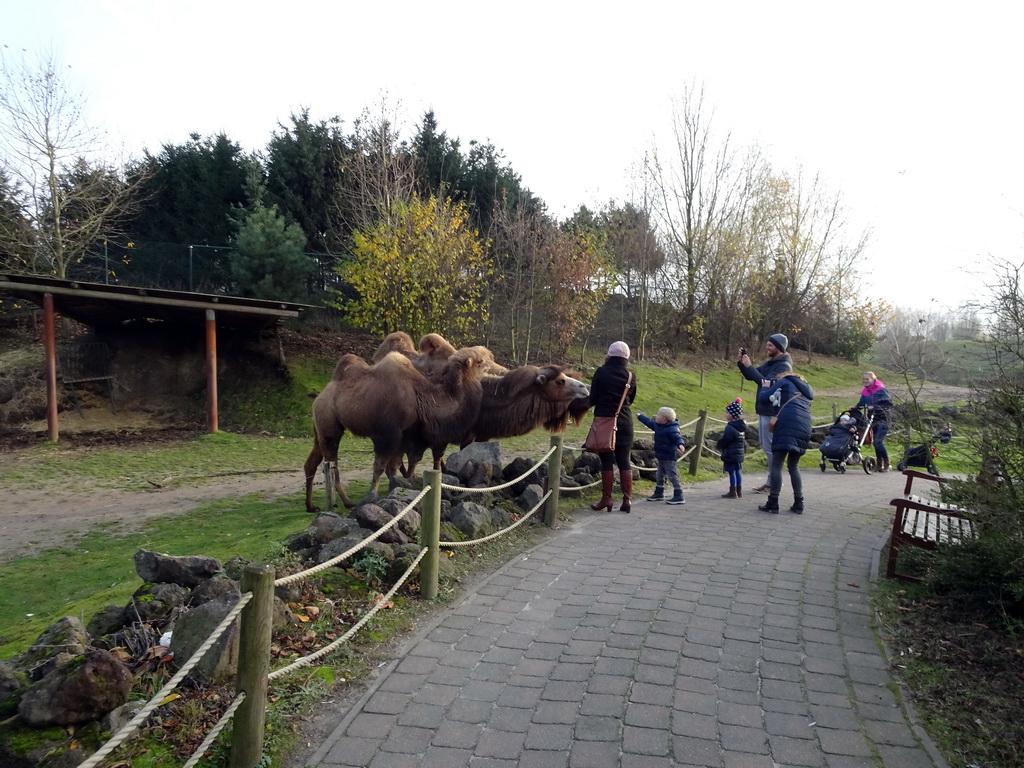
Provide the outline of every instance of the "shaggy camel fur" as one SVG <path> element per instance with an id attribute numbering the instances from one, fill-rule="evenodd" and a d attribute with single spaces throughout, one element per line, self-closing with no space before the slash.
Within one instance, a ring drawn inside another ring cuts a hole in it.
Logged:
<path id="1" fill-rule="evenodd" d="M 564 431 L 570 420 L 578 425 L 590 408 L 589 389 L 585 383 L 568 375 L 561 366 L 551 365 L 541 367 L 526 365 L 510 370 L 502 376 L 486 376 L 482 381 L 483 397 L 478 417 L 465 428 L 459 439 L 450 441 L 464 448 L 471 443 L 524 435 L 539 427 L 555 433 Z M 404 474 L 411 476 L 427 447 L 430 447 L 435 469 L 440 468 L 442 456 L 448 445 L 437 442 L 419 446 L 410 446 L 407 452 L 408 468 Z"/>
<path id="2" fill-rule="evenodd" d="M 413 441 L 431 444 L 456 441 L 465 429 L 465 424 L 475 422 L 482 399 L 481 377 L 494 356 L 483 346 L 463 348 L 450 356 L 438 382 L 432 381 L 419 372 L 408 358 L 397 352 L 388 353 L 372 367 L 356 355 L 346 354 L 339 360 L 331 380 L 313 402 L 314 445 L 304 465 L 307 511 L 317 511 L 312 502 L 312 482 L 318 467 L 324 461 L 332 463 L 335 488 L 346 507 L 354 506 L 341 483 L 336 463 L 339 443 L 346 430 L 358 436 L 370 438 L 375 449 L 371 492 L 376 493 L 382 473 L 387 475 L 390 488 L 396 484 L 395 475 L 403 450 Z"/>
<path id="3" fill-rule="evenodd" d="M 406 332 L 398 331 L 390 334 L 384 339 L 372 357 L 374 363 L 378 362 L 391 352 L 397 352 L 410 359 L 416 369 L 428 377 L 436 380 L 441 374 L 449 358 L 456 352 L 456 348 L 438 333 L 429 333 L 421 337 L 418 347 L 419 351 L 413 346 L 412 338 Z M 486 365 L 486 375 L 501 375 L 509 370 L 493 361 L 493 357 Z"/>

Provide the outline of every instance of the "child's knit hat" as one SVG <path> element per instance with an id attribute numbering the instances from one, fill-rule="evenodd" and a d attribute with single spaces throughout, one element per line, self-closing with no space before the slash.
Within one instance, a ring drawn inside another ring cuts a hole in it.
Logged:
<path id="1" fill-rule="evenodd" d="M 727 405 L 725 410 L 734 418 L 740 418 L 743 414 L 742 401 L 740 397 Z"/>

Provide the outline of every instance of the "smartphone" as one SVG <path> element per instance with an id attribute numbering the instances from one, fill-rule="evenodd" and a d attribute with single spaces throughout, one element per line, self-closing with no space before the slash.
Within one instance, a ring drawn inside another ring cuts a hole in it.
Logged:
<path id="1" fill-rule="evenodd" d="M 746 347 L 741 347 L 740 350 L 740 355 L 747 355 L 748 351 Z"/>

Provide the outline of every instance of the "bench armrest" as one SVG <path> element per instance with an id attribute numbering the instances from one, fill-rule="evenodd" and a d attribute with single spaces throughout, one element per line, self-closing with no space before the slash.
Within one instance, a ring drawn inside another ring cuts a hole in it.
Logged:
<path id="1" fill-rule="evenodd" d="M 903 495 L 910 496 L 913 482 L 916 479 L 928 480 L 942 484 L 947 483 L 949 479 L 916 470 L 907 469 L 902 472 L 907 478 Z"/>

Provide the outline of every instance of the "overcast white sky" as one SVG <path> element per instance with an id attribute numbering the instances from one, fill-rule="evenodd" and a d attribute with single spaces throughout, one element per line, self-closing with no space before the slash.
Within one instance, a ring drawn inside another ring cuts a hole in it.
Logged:
<path id="1" fill-rule="evenodd" d="M 655 139 L 667 142 L 670 99 L 691 83 L 703 84 L 718 130 L 732 132 L 734 143 L 762 145 L 777 168 L 821 174 L 830 189 L 841 193 L 855 229 L 872 231 L 863 277 L 869 293 L 903 307 L 947 309 L 978 295 L 991 258 L 1024 262 L 1024 147 L 1020 101 L 1024 7 L 1001 0 L 952 5 L 920 2 L 677 2 L 638 0 L 626 3 L 521 0 L 513 5 L 462 1 L 359 3 L 308 0 L 285 4 L 254 1 L 4 0 L 0 5 L 0 43 L 14 52 L 53 50 L 86 100 L 92 120 L 132 154 L 223 131 L 247 150 L 263 149 L 279 122 L 307 106 L 315 120 L 337 115 L 349 123 L 367 106 L 398 104 L 409 131 L 429 107 L 450 137 L 493 141 L 530 189 L 559 217 L 629 196 L 630 170 Z"/>

